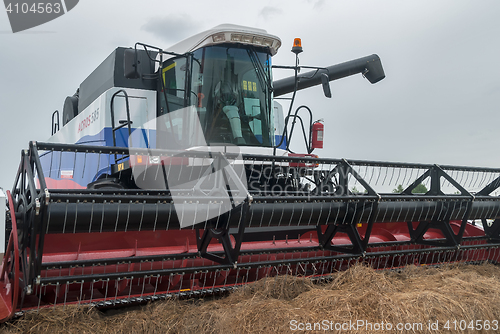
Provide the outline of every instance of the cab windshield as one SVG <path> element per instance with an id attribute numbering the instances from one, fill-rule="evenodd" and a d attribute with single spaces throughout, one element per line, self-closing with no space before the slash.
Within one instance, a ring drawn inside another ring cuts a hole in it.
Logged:
<path id="1" fill-rule="evenodd" d="M 272 147 L 274 136 L 273 118 L 271 104 L 271 56 L 267 51 L 249 46 L 240 46 L 232 44 L 223 45 L 204 47 L 194 52 L 192 56 L 170 59 L 164 62 L 162 70 L 163 83 L 159 97 L 159 116 L 170 113 L 166 127 L 176 141 L 186 141 L 192 131 L 187 125 L 192 126 L 193 115 L 189 116 L 190 121 L 186 120 L 187 114 L 195 114 L 207 145 L 232 144 L 242 146 L 255 146 Z"/>

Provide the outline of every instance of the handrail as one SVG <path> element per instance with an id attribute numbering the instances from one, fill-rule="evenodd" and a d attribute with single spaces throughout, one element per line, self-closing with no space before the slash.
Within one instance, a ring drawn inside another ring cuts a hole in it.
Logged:
<path id="1" fill-rule="evenodd" d="M 110 102 L 110 106 L 112 131 L 113 143 L 113 147 L 116 147 L 116 131 L 117 131 L 123 127 L 126 126 L 128 127 L 128 131 L 129 137 L 130 139 L 131 133 L 131 127 L 132 121 L 131 123 L 130 115 L 129 100 L 128 95 L 125 90 L 121 89 L 119 90 L 113 94 Z M 121 120 L 118 122 L 122 125 L 115 127 L 114 101 L 115 98 L 119 93 L 123 93 L 125 98 L 126 106 L 126 112 L 127 120 L 125 121 Z M 117 156 L 115 153 L 115 161 L 118 161 Z"/>
<path id="2" fill-rule="evenodd" d="M 52 137 L 56 132 L 58 132 L 60 128 L 59 121 L 59 111 L 57 110 L 55 110 L 52 115 L 52 120 L 51 133 Z"/>

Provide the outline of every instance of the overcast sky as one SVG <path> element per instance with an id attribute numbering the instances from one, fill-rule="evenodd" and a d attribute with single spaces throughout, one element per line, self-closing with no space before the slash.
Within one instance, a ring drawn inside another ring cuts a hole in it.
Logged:
<path id="1" fill-rule="evenodd" d="M 301 58 L 301 65 L 327 66 L 376 53 L 380 56 L 386 73 L 385 80 L 373 85 L 359 75 L 331 82 L 333 99 L 324 98 L 320 86 L 298 93 L 296 105 L 306 104 L 312 108 L 315 119 L 323 118 L 325 122 L 325 148 L 314 152 L 326 157 L 499 167 L 500 81 L 498 61 L 500 57 L 500 0 L 465 1 L 460 0 L 356 1 L 310 0 L 195 1 L 149 0 L 81 0 L 75 8 L 60 18 L 24 32 L 13 34 L 5 11 L 0 11 L 0 187 L 11 189 L 20 159 L 20 152 L 31 140 L 44 141 L 50 136 L 51 115 L 54 110 L 61 110 L 65 97 L 73 94 L 78 86 L 117 46 L 131 46 L 138 41 L 165 48 L 196 33 L 223 23 L 231 23 L 261 28 L 281 38 L 283 45 L 274 59 L 274 64 L 294 65 L 294 56 L 290 51 L 294 37 L 301 37 L 304 49 Z M 275 73 L 275 79 L 292 74 L 281 71 Z"/>

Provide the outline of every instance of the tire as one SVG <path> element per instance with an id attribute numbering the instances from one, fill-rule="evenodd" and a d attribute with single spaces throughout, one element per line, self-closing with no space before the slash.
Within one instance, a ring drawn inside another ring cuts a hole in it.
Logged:
<path id="1" fill-rule="evenodd" d="M 87 185 L 87 189 L 100 190 L 122 190 L 127 188 L 121 183 L 119 179 L 113 178 L 101 178 Z"/>

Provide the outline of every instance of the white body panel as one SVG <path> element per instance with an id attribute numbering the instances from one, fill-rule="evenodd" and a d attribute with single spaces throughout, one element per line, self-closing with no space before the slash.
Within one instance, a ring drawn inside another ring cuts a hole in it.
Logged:
<path id="1" fill-rule="evenodd" d="M 77 143 L 93 145 L 104 145 L 105 141 L 111 139 L 104 137 L 103 129 L 107 128 L 111 129 L 111 117 L 110 106 L 112 95 L 122 88 L 115 87 L 108 90 L 100 96 L 85 109 L 63 127 L 55 134 L 49 138 L 49 142 L 70 144 Z M 129 105 L 132 127 L 137 127 L 142 128 L 144 124 L 156 124 L 153 122 L 148 122 L 156 117 L 156 91 L 134 89 L 128 88 L 125 90 L 129 97 Z M 123 94 L 118 94 L 114 100 L 115 122 L 115 127 L 118 125 L 120 120 L 126 120 L 126 114 L 125 99 Z"/>

